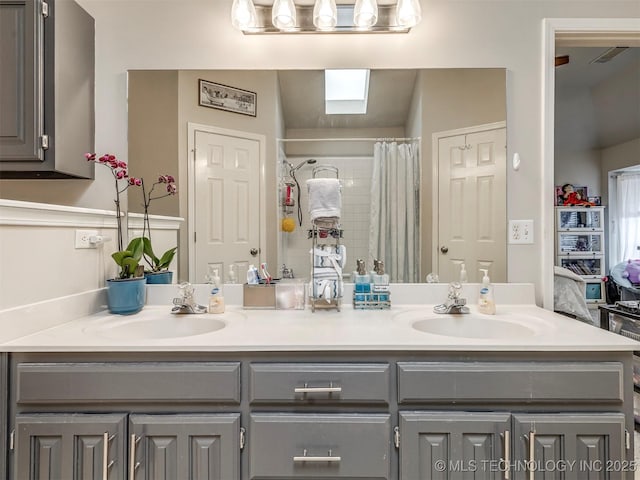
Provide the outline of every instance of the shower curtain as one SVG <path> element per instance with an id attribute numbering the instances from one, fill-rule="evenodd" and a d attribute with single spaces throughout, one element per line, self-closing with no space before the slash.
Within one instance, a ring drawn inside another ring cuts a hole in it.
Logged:
<path id="1" fill-rule="evenodd" d="M 377 142 L 374 146 L 374 162 L 371 189 L 371 203 L 368 265 L 373 265 L 373 259 L 384 260 L 385 270 L 392 282 L 419 282 L 420 241 L 419 220 L 420 215 L 419 206 L 420 171 L 418 145 L 414 143 L 410 144 L 399 144 L 395 142 Z"/>

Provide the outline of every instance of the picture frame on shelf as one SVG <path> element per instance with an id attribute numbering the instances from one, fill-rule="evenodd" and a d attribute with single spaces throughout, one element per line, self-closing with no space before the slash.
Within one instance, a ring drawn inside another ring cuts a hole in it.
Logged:
<path id="1" fill-rule="evenodd" d="M 601 196 L 589 196 L 588 199 L 588 201 L 593 203 L 596 206 L 600 206 L 602 205 L 601 200 Z"/>
<path id="2" fill-rule="evenodd" d="M 257 115 L 257 94 L 254 92 L 222 84 L 209 81 L 203 79 L 199 79 L 199 106 L 211 108 L 256 117 Z"/>

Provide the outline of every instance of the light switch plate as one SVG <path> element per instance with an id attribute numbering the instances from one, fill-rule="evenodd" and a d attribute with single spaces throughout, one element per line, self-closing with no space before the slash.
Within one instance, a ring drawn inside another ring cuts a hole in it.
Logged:
<path id="1" fill-rule="evenodd" d="M 534 244 L 534 224 L 533 220 L 510 220 L 508 227 L 508 244 Z"/>

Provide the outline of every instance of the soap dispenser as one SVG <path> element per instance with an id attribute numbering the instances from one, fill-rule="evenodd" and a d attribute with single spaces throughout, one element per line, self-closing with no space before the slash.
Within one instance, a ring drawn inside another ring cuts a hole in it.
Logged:
<path id="1" fill-rule="evenodd" d="M 372 288 L 373 292 L 378 294 L 377 300 L 385 302 L 389 300 L 389 275 L 384 272 L 384 263 L 382 260 L 378 260 L 375 264 L 375 273 L 372 277 L 373 288 Z"/>
<path id="2" fill-rule="evenodd" d="M 208 312 L 212 314 L 219 314 L 224 313 L 225 309 L 224 295 L 223 294 L 222 286 L 218 272 L 218 269 L 214 269 L 214 271 L 211 284 L 212 288 L 209 299 L 209 305 Z"/>
<path id="3" fill-rule="evenodd" d="M 362 301 L 367 299 L 365 294 L 369 294 L 371 291 L 371 276 L 366 273 L 366 268 L 364 260 L 358 259 L 356 263 L 357 270 L 354 273 L 354 281 L 355 285 L 356 299 Z"/>
<path id="4" fill-rule="evenodd" d="M 480 271 L 484 273 L 482 280 L 482 285 L 480 289 L 478 303 L 478 309 L 479 313 L 488 314 L 492 315 L 496 313 L 496 308 L 493 291 L 493 287 L 490 282 L 490 279 L 488 275 L 488 269 L 480 269 Z"/>
<path id="5" fill-rule="evenodd" d="M 467 283 L 468 279 L 467 271 L 466 270 L 464 262 L 463 264 L 462 262 L 461 266 L 459 278 L 459 283 Z"/>

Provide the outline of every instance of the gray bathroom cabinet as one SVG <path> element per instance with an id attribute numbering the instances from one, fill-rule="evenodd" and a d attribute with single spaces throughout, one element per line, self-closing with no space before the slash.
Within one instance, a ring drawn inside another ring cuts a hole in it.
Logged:
<path id="1" fill-rule="evenodd" d="M 17 353 L 8 355 L 10 386 L 8 424 L 12 447 L 8 454 L 10 480 L 62 478 L 115 480 L 206 479 L 237 480 L 364 479 L 376 480 L 487 479 L 495 480 L 584 479 L 631 480 L 633 476 L 631 390 L 632 352 L 551 353 L 371 352 L 173 353 Z"/>
<path id="2" fill-rule="evenodd" d="M 94 166 L 83 158 L 84 153 L 94 150 L 94 19 L 73 0 L 0 0 L 0 148 L 0 178 L 93 178 Z"/>

